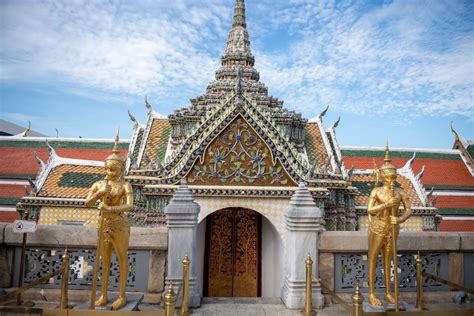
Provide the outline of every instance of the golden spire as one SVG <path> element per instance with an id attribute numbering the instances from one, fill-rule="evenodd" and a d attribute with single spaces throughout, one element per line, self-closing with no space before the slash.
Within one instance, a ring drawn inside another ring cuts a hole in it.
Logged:
<path id="1" fill-rule="evenodd" d="M 384 163 L 380 168 L 381 170 L 386 169 L 395 169 L 396 171 L 396 168 L 391 162 L 389 151 L 389 149 L 388 140 L 386 144 L 385 154 Z"/>
<path id="2" fill-rule="evenodd" d="M 115 140 L 113 151 L 113 153 L 119 153 L 119 136 L 120 128 L 118 127 L 116 135 Z"/>
<path id="3" fill-rule="evenodd" d="M 390 163 L 391 161 L 389 154 L 389 150 L 388 139 L 386 143 L 385 155 L 384 162 L 386 163 Z"/>
<path id="4" fill-rule="evenodd" d="M 118 127 L 117 132 L 115 139 L 113 150 L 112 149 L 112 154 L 107 157 L 106 160 L 114 160 L 120 162 L 124 164 L 125 163 L 125 159 L 120 155 L 119 144 L 119 137 L 120 127 L 119 129 Z"/>

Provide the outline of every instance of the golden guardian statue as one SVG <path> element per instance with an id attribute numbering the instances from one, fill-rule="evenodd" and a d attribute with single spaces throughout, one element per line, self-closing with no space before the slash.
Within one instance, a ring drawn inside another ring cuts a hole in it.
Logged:
<path id="1" fill-rule="evenodd" d="M 385 301 L 390 304 L 396 304 L 395 307 L 398 311 L 398 284 L 396 239 L 398 237 L 399 225 L 408 219 L 411 215 L 410 204 L 406 193 L 400 188 L 394 188 L 397 175 L 396 167 L 391 163 L 389 155 L 389 149 L 387 143 L 384 164 L 379 168 L 374 169 L 376 180 L 376 186 L 371 192 L 368 207 L 369 228 L 368 237 L 368 254 L 369 276 L 369 295 L 368 300 L 371 305 L 377 306 L 381 306 L 382 302 L 375 296 L 375 274 L 377 263 L 377 259 L 380 252 L 382 256 L 384 273 L 386 288 Z M 394 259 L 394 291 L 395 297 L 391 296 L 390 277 L 391 259 Z M 404 212 L 399 217 L 399 210 L 400 204 L 403 204 Z M 378 181 L 381 180 L 383 185 L 377 188 Z"/>
<path id="2" fill-rule="evenodd" d="M 106 175 L 104 180 L 95 182 L 89 191 L 86 201 L 86 205 L 90 207 L 94 206 L 98 200 L 100 202 L 98 206 L 100 213 L 98 236 L 98 243 L 96 255 L 96 265 L 94 271 L 94 276 L 91 296 L 91 310 L 96 306 L 104 306 L 108 304 L 108 300 L 107 289 L 111 263 L 112 250 L 115 250 L 119 266 L 119 295 L 116 301 L 112 305 L 112 309 L 116 310 L 121 308 L 125 305 L 127 301 L 125 293 L 128 273 L 128 249 L 130 233 L 130 228 L 126 214 L 133 209 L 133 194 L 131 185 L 124 180 L 125 162 L 124 158 L 118 153 L 119 137 L 117 132 L 114 147 L 111 155 L 106 158 L 105 163 L 105 167 Z M 95 299 L 98 269 L 100 261 L 100 256 L 102 260 L 102 274 L 101 295 L 97 300 Z"/>

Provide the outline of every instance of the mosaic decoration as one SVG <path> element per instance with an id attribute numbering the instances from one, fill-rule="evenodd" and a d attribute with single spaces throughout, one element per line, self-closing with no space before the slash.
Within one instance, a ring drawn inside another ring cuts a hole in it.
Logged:
<path id="1" fill-rule="evenodd" d="M 59 250 L 35 248 L 31 248 L 26 250 L 26 258 L 24 280 L 25 283 L 29 283 L 61 267 L 62 261 L 63 250 Z M 77 249 L 69 249 L 70 257 L 69 287 L 73 289 L 78 289 L 89 288 L 92 284 L 93 271 L 95 262 L 95 250 Z M 148 267 L 143 267 L 144 264 L 148 266 L 148 252 L 144 251 L 128 251 L 128 257 L 129 269 L 127 281 L 127 290 L 141 291 L 146 290 L 147 286 L 146 278 L 140 277 L 136 271 L 148 271 Z M 118 290 L 119 282 L 119 270 L 118 263 L 115 256 L 115 252 L 113 252 L 110 271 L 109 284 L 110 289 Z M 61 275 L 58 275 L 45 284 L 40 285 L 40 287 L 51 288 L 60 288 Z M 102 274 L 102 267 L 100 267 L 98 284 L 101 284 Z M 19 247 L 16 252 L 16 261 L 20 256 Z M 14 276 L 19 275 L 16 270 Z M 18 269 L 19 264 L 17 264 L 15 269 Z"/>
<path id="2" fill-rule="evenodd" d="M 56 207 L 42 206 L 40 214 L 38 224 L 45 225 L 70 224 L 77 223 L 86 226 L 97 226 L 98 213 L 97 209 L 78 208 L 60 207 Z"/>
<path id="3" fill-rule="evenodd" d="M 207 252 L 208 264 L 206 265 L 207 279 L 207 286 L 206 291 L 207 296 L 216 297 L 254 297 L 258 296 L 258 285 L 259 277 L 258 272 L 259 258 L 258 254 L 260 229 L 260 216 L 255 212 L 250 210 L 235 208 L 218 211 L 209 216 L 207 229 L 210 237 Z"/>
<path id="4" fill-rule="evenodd" d="M 362 291 L 368 291 L 368 268 L 367 255 L 363 254 L 335 254 L 335 290 L 338 292 L 352 292 L 358 280 Z M 414 291 L 416 288 L 416 274 L 415 255 L 411 254 L 398 254 L 399 287 L 400 291 Z M 422 254 L 423 264 L 423 270 L 446 279 L 447 275 L 448 258 L 446 253 L 432 253 L 428 254 Z M 379 256 L 377 263 L 377 267 L 375 277 L 375 286 L 379 289 L 385 288 L 381 257 Z M 423 287 L 432 290 L 446 290 L 447 287 L 431 279 L 424 278 Z M 393 266 L 390 276 L 391 282 L 393 282 Z"/>
<path id="5" fill-rule="evenodd" d="M 273 162 L 271 153 L 268 147 L 264 141 L 251 127 L 243 118 L 239 116 L 210 144 L 205 153 L 205 161 L 196 163 L 192 170 L 188 180 L 190 184 L 219 184 L 248 185 L 267 185 L 271 186 L 280 185 L 293 185 L 295 184 L 286 173 L 280 162 Z"/>
<path id="6" fill-rule="evenodd" d="M 400 232 L 419 232 L 423 231 L 423 223 L 424 217 L 418 216 L 411 216 L 408 220 L 401 224 L 400 227 Z M 361 215 L 363 216 L 359 216 L 359 231 L 368 231 L 369 224 L 367 215 Z"/>

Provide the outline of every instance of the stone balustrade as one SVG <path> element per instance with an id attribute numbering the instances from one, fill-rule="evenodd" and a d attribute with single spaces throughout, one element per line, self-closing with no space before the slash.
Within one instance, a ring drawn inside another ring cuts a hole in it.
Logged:
<path id="1" fill-rule="evenodd" d="M 420 232 L 418 233 L 401 233 L 398 242 L 399 252 L 410 277 L 412 276 L 411 265 L 412 261 L 411 256 L 419 250 L 425 259 L 426 264 L 438 265 L 437 271 L 439 275 L 451 281 L 467 287 L 474 287 L 474 270 L 470 269 L 474 263 L 474 233 L 436 232 Z M 319 234 L 319 257 L 314 261 L 318 263 L 321 281 L 331 289 L 338 291 L 338 283 L 343 272 L 346 277 L 358 269 L 363 271 L 363 261 L 368 248 L 366 232 L 327 231 Z M 131 283 L 141 278 L 145 283 L 141 288 L 135 290 L 150 293 L 160 293 L 164 291 L 166 263 L 168 252 L 168 228 L 138 228 L 131 228 L 130 252 L 136 254 L 135 271 L 137 276 Z M 96 246 L 97 232 L 94 227 L 74 226 L 57 226 L 39 225 L 35 233 L 28 234 L 27 249 L 38 253 L 59 256 L 66 247 L 74 252 L 93 254 Z M 21 234 L 13 233 L 12 224 L 0 223 L 0 287 L 8 288 L 16 286 L 15 280 L 22 238 Z M 408 284 L 405 290 L 404 295 L 413 294 L 412 285 Z M 350 269 L 342 266 L 341 262 L 351 262 L 354 266 Z M 429 291 L 437 291 L 434 283 L 426 285 Z M 439 287 L 438 291 L 447 291 L 446 287 Z M 86 288 L 88 284 L 84 283 L 83 287 L 76 287 L 77 289 Z M 54 261 L 54 257 L 50 257 L 49 261 Z M 403 256 L 408 257 L 404 262 Z M 58 287 L 52 283 L 51 287 Z M 439 292 L 438 297 L 444 292 Z M 36 255 L 36 261 L 40 256 Z"/>
<path id="2" fill-rule="evenodd" d="M 442 277 L 458 284 L 474 288 L 474 273 L 472 269 L 474 262 L 474 233 L 442 232 L 417 232 L 415 233 L 401 233 L 397 244 L 400 256 L 399 272 L 405 274 L 407 282 L 405 291 L 414 292 L 414 260 L 413 255 L 419 251 L 424 259 L 425 268 L 435 272 Z M 319 242 L 319 269 L 321 282 L 337 292 L 351 292 L 343 287 L 351 284 L 344 284 L 344 278 L 350 281 L 366 274 L 366 256 L 368 248 L 368 239 L 367 232 L 328 231 L 321 234 Z M 430 291 L 448 291 L 447 287 L 425 280 L 424 286 Z"/>
<path id="3" fill-rule="evenodd" d="M 27 248 L 38 267 L 38 272 L 54 266 L 55 256 L 59 256 L 66 247 L 70 250 L 72 258 L 76 255 L 77 262 L 71 261 L 72 270 L 76 266 L 76 271 L 71 272 L 70 279 L 79 278 L 82 273 L 88 271 L 84 261 L 86 256 L 94 256 L 97 243 L 97 229 L 93 227 L 75 226 L 38 225 L 35 233 L 29 233 L 27 237 Z M 141 288 L 136 290 L 151 293 L 161 293 L 164 288 L 164 277 L 168 243 L 168 231 L 167 227 L 159 228 L 146 228 L 132 227 L 129 246 L 129 257 L 133 256 L 133 263 L 134 269 L 131 273 L 130 280 L 141 280 L 142 284 Z M 18 262 L 22 241 L 22 234 L 14 233 L 12 224 L 0 223 L 0 287 L 8 288 L 17 285 L 17 277 L 15 273 L 18 267 Z M 83 276 L 84 280 L 80 280 L 80 284 L 86 287 L 90 280 Z M 82 288 L 78 284 L 75 288 Z M 41 256 L 35 254 L 41 252 Z M 81 262 L 81 267 L 77 266 Z"/>

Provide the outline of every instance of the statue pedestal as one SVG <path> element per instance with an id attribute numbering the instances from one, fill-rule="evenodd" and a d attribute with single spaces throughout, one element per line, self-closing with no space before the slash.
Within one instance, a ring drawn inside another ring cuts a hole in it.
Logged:
<path id="1" fill-rule="evenodd" d="M 118 311 L 137 311 L 140 303 L 143 300 L 144 296 L 143 294 L 139 294 L 133 293 L 135 294 L 126 294 L 127 300 L 127 304 Z M 109 302 L 106 306 L 96 307 L 94 308 L 97 310 L 112 310 L 112 305 L 114 301 L 118 298 L 118 294 L 109 294 Z M 74 309 L 84 310 L 88 310 L 90 306 L 90 301 L 83 303 L 74 307 Z M 97 299 L 101 296 L 98 292 Z"/>
<path id="2" fill-rule="evenodd" d="M 385 301 L 385 300 L 381 299 L 382 303 L 382 306 L 374 306 L 365 301 L 363 303 L 363 311 L 369 313 L 383 313 L 389 311 L 395 311 L 395 304 L 390 304 Z M 404 301 L 399 301 L 399 310 L 402 311 L 417 311 L 417 309 L 413 306 Z"/>

